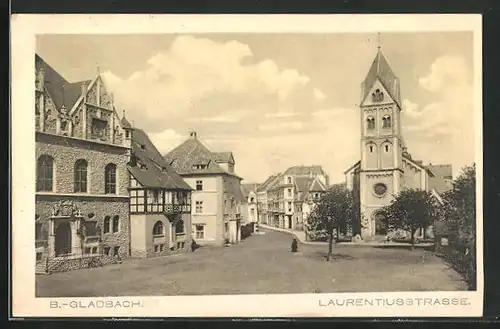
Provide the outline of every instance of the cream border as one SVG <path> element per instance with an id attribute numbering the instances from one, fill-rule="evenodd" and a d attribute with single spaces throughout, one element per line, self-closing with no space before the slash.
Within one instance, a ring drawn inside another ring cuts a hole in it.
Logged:
<path id="1" fill-rule="evenodd" d="M 264 317 L 320 317 L 349 316 L 364 317 L 481 316 L 483 307 L 483 274 L 482 175 L 482 48 L 481 16 L 477 14 L 457 15 L 413 15 L 13 15 L 11 20 L 12 26 L 11 44 L 12 48 L 12 188 L 12 276 L 12 315 L 18 317 L 42 316 L 115 317 L 148 317 L 152 316 L 175 317 L 189 316 Z M 90 298 L 59 298 L 55 299 L 35 298 L 34 250 L 33 246 L 34 230 L 24 229 L 32 225 L 35 202 L 34 142 L 33 91 L 35 34 L 65 33 L 70 34 L 115 34 L 241 32 L 266 33 L 305 32 L 314 33 L 363 32 L 389 32 L 474 31 L 474 40 L 475 104 L 477 187 L 477 232 L 478 292 L 375 293 L 333 294 L 267 295 L 150 297 Z M 318 302 L 327 303 L 330 298 L 418 298 L 426 297 L 468 298 L 469 305 L 444 306 L 352 307 L 321 307 Z M 66 299 L 87 304 L 91 301 L 139 301 L 142 307 L 122 308 L 50 308 L 49 300 L 61 303 Z M 31 118 L 28 126 L 25 118 Z"/>

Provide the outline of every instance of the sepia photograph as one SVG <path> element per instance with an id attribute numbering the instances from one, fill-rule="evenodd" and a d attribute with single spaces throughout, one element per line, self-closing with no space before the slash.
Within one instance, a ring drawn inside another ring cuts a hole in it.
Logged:
<path id="1" fill-rule="evenodd" d="M 480 18 L 454 15 L 449 26 L 437 30 L 439 18 L 414 20 L 414 29 L 377 20 L 355 28 L 360 16 L 343 17 L 350 25 L 325 14 L 319 21 L 334 22 L 331 30 L 306 29 L 286 30 L 295 20 L 275 19 L 277 26 L 253 27 L 258 18 L 246 17 L 248 30 L 230 27 L 234 20 L 221 20 L 220 30 L 189 23 L 204 19 L 182 17 L 150 28 L 133 28 L 124 14 L 108 26 L 102 18 L 84 19 L 74 32 L 64 25 L 70 17 L 34 17 L 17 17 L 19 60 L 13 52 L 13 79 L 23 80 L 13 85 L 13 114 L 22 106 L 12 120 L 14 160 L 26 162 L 13 171 L 12 258 L 14 290 L 18 305 L 43 305 L 37 314 L 114 316 L 148 308 L 142 298 L 153 298 L 157 311 L 181 298 L 177 309 L 190 305 L 190 310 L 174 310 L 154 316 L 188 315 L 209 316 L 221 296 L 234 313 L 213 312 L 213 316 L 326 316 L 361 316 L 365 309 L 378 315 L 410 313 L 424 317 L 426 310 L 469 317 L 482 309 L 482 200 L 481 95 Z M 21 36 L 32 32 L 32 46 L 21 49 Z M 301 296 L 313 299 L 303 307 L 295 300 Z M 16 92 L 26 100 L 17 106 Z M 188 21 L 182 29 L 170 27 Z M 138 18 L 147 27 L 148 17 Z"/>

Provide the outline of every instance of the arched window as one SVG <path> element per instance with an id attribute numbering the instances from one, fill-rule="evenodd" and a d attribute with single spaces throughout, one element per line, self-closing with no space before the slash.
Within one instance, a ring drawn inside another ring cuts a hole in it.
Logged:
<path id="1" fill-rule="evenodd" d="M 373 153 L 374 150 L 373 145 L 370 145 L 369 148 L 369 152 L 372 153 Z"/>
<path id="2" fill-rule="evenodd" d="M 117 233 L 119 230 L 119 216 L 117 215 L 116 214 L 113 218 L 112 232 L 115 233 Z"/>
<path id="3" fill-rule="evenodd" d="M 162 222 L 161 221 L 157 221 L 154 225 L 153 230 L 153 235 L 156 236 L 160 235 L 164 235 L 164 226 Z"/>
<path id="4" fill-rule="evenodd" d="M 390 128 L 391 126 L 391 117 L 389 115 L 385 115 L 382 120 L 383 129 L 384 128 Z"/>
<path id="5" fill-rule="evenodd" d="M 106 216 L 104 220 L 103 231 L 104 234 L 109 233 L 111 229 L 110 228 L 111 224 L 111 220 L 110 216 Z"/>
<path id="6" fill-rule="evenodd" d="M 111 163 L 105 167 L 105 194 L 116 194 L 116 165 Z"/>
<path id="7" fill-rule="evenodd" d="M 74 178 L 74 192 L 86 193 L 87 191 L 87 161 L 82 159 L 76 161 L 75 165 Z"/>
<path id="8" fill-rule="evenodd" d="M 371 116 L 367 118 L 367 129 L 371 130 L 374 129 L 375 129 L 375 119 Z"/>
<path id="9" fill-rule="evenodd" d="M 175 226 L 175 230 L 176 234 L 183 234 L 184 232 L 184 221 L 181 219 L 180 219 L 176 222 Z"/>
<path id="10" fill-rule="evenodd" d="M 43 155 L 38 158 L 37 163 L 37 170 L 36 174 L 37 178 L 36 185 L 36 191 L 53 191 L 53 158 L 47 155 Z"/>
<path id="11" fill-rule="evenodd" d="M 385 152 L 389 152 L 389 145 L 387 144 L 386 143 L 384 147 L 385 151 Z"/>

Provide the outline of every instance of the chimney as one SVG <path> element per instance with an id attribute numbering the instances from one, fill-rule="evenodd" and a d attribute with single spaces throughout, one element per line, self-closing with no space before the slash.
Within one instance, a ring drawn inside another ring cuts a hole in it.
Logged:
<path id="1" fill-rule="evenodd" d="M 190 139 L 197 139 L 197 135 L 196 131 L 192 130 L 190 132 Z"/>

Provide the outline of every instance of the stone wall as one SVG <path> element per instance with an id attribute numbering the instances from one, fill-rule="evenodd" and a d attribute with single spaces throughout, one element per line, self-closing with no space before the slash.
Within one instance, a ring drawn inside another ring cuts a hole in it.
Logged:
<path id="1" fill-rule="evenodd" d="M 109 246 L 111 254 L 114 247 L 119 247 L 119 253 L 122 258 L 129 257 L 130 226 L 129 215 L 129 203 L 127 197 L 108 197 L 76 196 L 40 195 L 36 195 L 36 216 L 39 216 L 44 231 L 48 231 L 48 223 L 52 207 L 61 200 L 70 200 L 80 210 L 85 220 L 91 220 L 96 221 L 101 233 L 101 239 L 100 243 L 102 251 Z M 111 232 L 103 234 L 103 225 L 105 216 L 110 216 L 112 221 L 114 215 L 119 215 L 119 231 L 115 233 Z"/>
<path id="2" fill-rule="evenodd" d="M 80 159 L 86 160 L 88 164 L 87 170 L 88 174 L 87 181 L 88 193 L 100 195 L 104 194 L 105 190 L 105 178 L 104 169 L 107 164 L 112 163 L 116 165 L 117 173 L 116 177 L 117 189 L 117 194 L 125 196 L 128 195 L 129 174 L 127 167 L 130 149 L 108 145 L 95 143 L 58 136 L 47 135 L 39 132 L 36 136 L 36 159 L 45 154 L 51 156 L 54 160 L 54 173 L 53 192 L 60 193 L 74 193 L 74 170 L 75 162 Z"/>

